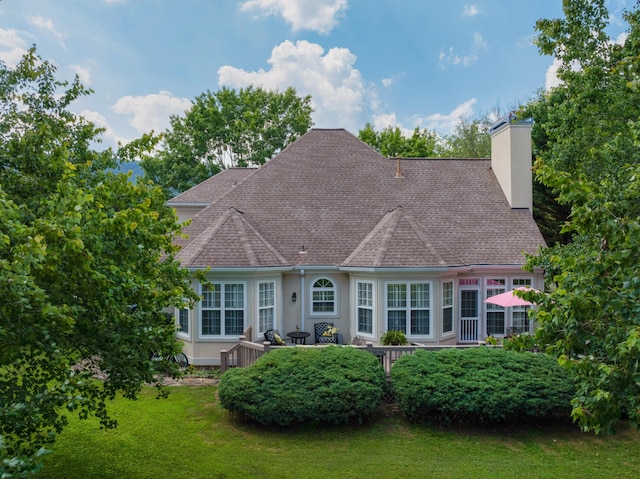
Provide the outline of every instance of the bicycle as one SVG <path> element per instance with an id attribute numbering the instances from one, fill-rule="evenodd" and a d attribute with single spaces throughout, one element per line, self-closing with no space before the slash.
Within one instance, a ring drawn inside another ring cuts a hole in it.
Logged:
<path id="1" fill-rule="evenodd" d="M 169 355 L 165 357 L 158 351 L 154 351 L 151 355 L 151 361 L 160 361 L 166 359 L 167 361 L 176 363 L 182 369 L 189 367 L 189 362 L 187 356 L 181 352 L 177 354 L 173 355 Z"/>

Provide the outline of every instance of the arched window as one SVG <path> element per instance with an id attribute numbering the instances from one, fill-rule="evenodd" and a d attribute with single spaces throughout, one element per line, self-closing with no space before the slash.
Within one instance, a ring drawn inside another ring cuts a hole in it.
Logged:
<path id="1" fill-rule="evenodd" d="M 336 290 L 333 281 L 327 278 L 323 277 L 314 281 L 311 292 L 311 314 L 335 314 L 336 310 Z"/>

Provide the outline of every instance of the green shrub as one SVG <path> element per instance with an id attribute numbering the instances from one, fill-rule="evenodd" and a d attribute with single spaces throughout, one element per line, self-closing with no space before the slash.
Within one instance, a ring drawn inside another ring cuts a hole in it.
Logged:
<path id="1" fill-rule="evenodd" d="M 535 336 L 525 333 L 512 336 L 504 339 L 503 346 L 504 350 L 519 352 L 540 350 L 536 342 Z"/>
<path id="2" fill-rule="evenodd" d="M 284 426 L 307 423 L 316 424 L 337 424 L 360 423 L 372 413 L 381 401 L 386 380 L 384 371 L 375 356 L 367 352 L 348 347 L 331 346 L 323 348 L 286 348 L 272 351 L 261 357 L 253 366 L 228 370 L 221 378 L 218 390 L 220 401 L 223 407 L 239 417 L 253 420 L 263 424 Z"/>
<path id="3" fill-rule="evenodd" d="M 383 334 L 380 340 L 381 344 L 386 345 L 406 345 L 408 342 L 406 337 L 403 331 L 395 330 L 390 330 Z"/>
<path id="4" fill-rule="evenodd" d="M 415 354 L 401 357 L 392 367 L 391 377 L 398 407 L 409 420 L 434 424 L 478 424 L 526 421 L 557 414 L 568 417 L 574 389 L 569 377 L 553 358 L 544 354 L 518 353 L 500 349 L 479 347 L 471 349 L 450 349 L 433 352 L 418 350 Z"/>

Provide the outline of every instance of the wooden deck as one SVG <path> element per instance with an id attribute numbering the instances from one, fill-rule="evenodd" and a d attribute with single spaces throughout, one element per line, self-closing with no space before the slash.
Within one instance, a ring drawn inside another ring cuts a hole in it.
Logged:
<path id="1" fill-rule="evenodd" d="M 251 365 L 261 356 L 272 350 L 290 346 L 272 346 L 269 342 L 257 343 L 247 340 L 246 336 L 241 336 L 238 343 L 234 345 L 231 349 L 221 351 L 221 373 L 232 367 L 246 367 Z M 369 342 L 362 346 L 349 345 L 340 347 L 350 347 L 365 350 L 378 357 L 388 377 L 394 362 L 401 357 L 408 354 L 412 354 L 419 349 L 432 351 L 446 349 L 462 349 L 478 347 L 478 344 L 458 345 L 423 345 L 389 346 L 380 345 Z M 329 345 L 297 345 L 296 348 L 309 348 L 326 347 Z"/>

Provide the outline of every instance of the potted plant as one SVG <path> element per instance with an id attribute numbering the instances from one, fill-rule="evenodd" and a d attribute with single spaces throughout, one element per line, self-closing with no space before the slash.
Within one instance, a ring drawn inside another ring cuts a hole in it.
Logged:
<path id="1" fill-rule="evenodd" d="M 403 331 L 395 330 L 390 330 L 383 334 L 380 340 L 381 344 L 386 345 L 404 345 L 408 344 L 407 339 Z"/>

